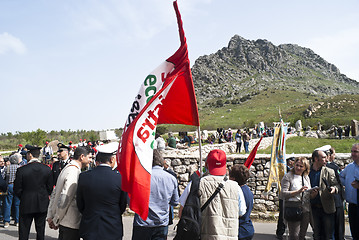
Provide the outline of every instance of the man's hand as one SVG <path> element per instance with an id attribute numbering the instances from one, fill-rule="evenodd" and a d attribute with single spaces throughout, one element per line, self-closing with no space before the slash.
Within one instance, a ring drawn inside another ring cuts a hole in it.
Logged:
<path id="1" fill-rule="evenodd" d="M 316 197 L 319 191 L 317 190 L 319 189 L 313 189 L 310 193 L 310 198 L 312 199 Z"/>
<path id="2" fill-rule="evenodd" d="M 57 225 L 56 227 L 53 221 L 51 218 L 48 218 L 47 221 L 49 225 L 50 229 L 58 230 L 56 229 L 58 229 Z"/>
<path id="3" fill-rule="evenodd" d="M 354 187 L 355 189 L 359 189 L 359 181 L 355 180 L 351 183 L 352 187 Z"/>
<path id="4" fill-rule="evenodd" d="M 334 187 L 330 187 L 331 190 L 330 193 L 333 194 L 335 193 L 335 188 Z"/>

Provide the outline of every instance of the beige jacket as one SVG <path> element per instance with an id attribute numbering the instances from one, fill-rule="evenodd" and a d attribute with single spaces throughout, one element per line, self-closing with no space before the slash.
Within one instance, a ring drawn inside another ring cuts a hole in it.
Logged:
<path id="1" fill-rule="evenodd" d="M 224 187 L 216 196 L 202 213 L 201 224 L 201 239 L 211 240 L 228 239 L 238 240 L 239 216 L 239 191 L 240 189 L 237 183 L 231 180 L 227 180 L 224 184 Z M 223 181 L 223 176 L 215 176 L 209 175 L 201 179 L 199 189 L 200 201 L 202 206 L 215 190 L 218 186 L 219 183 Z"/>
<path id="2" fill-rule="evenodd" d="M 47 218 L 51 218 L 56 226 L 60 225 L 66 227 L 74 229 L 79 229 L 81 218 L 81 214 L 77 208 L 76 199 L 76 194 L 79 174 L 81 173 L 81 169 L 79 165 L 76 161 L 71 161 L 61 172 L 59 176 L 57 181 L 56 186 L 51 196 L 50 202 L 49 204 Z"/>

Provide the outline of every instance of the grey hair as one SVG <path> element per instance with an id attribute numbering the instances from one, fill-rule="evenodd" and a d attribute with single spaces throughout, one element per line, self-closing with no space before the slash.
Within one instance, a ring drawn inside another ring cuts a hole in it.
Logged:
<path id="1" fill-rule="evenodd" d="M 359 149 L 359 143 L 355 143 L 351 146 L 354 147 L 358 147 Z"/>
<path id="2" fill-rule="evenodd" d="M 17 164 L 21 161 L 19 160 L 22 160 L 22 155 L 20 153 L 16 153 L 14 154 L 11 156 L 10 156 L 9 160 L 11 164 Z"/>

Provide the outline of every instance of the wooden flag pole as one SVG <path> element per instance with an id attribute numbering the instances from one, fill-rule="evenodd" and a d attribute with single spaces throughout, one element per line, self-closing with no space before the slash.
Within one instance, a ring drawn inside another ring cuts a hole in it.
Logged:
<path id="1" fill-rule="evenodd" d="M 200 176 L 202 176 L 203 172 L 202 173 L 203 169 L 202 162 L 202 158 L 201 143 L 201 134 L 200 127 L 199 125 L 197 129 L 198 133 L 199 147 L 199 159 L 200 163 L 199 166 L 200 170 L 199 173 L 200 171 Z"/>

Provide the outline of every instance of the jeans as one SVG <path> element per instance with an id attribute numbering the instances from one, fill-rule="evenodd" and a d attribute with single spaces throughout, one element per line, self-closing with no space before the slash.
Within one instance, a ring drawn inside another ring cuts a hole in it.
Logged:
<path id="1" fill-rule="evenodd" d="M 168 226 L 148 227 L 137 226 L 133 226 L 133 231 L 132 240 L 166 240 L 167 238 L 168 230 Z"/>
<path id="2" fill-rule="evenodd" d="M 248 150 L 249 145 L 249 142 L 245 141 L 244 142 L 245 153 L 249 153 L 249 148 Z"/>
<path id="3" fill-rule="evenodd" d="M 19 221 L 19 211 L 20 199 L 16 196 L 14 194 L 13 188 L 13 184 L 9 184 L 8 187 L 8 194 L 5 198 L 4 213 L 4 222 L 10 222 L 11 208 L 14 200 L 14 205 L 15 223 L 18 223 Z"/>
<path id="4" fill-rule="evenodd" d="M 334 226 L 335 216 L 333 212 L 333 214 L 329 214 L 325 213 L 323 208 L 319 207 L 313 207 L 312 205 L 313 226 L 314 236 L 314 240 L 331 240 L 333 239 L 334 231 Z"/>

